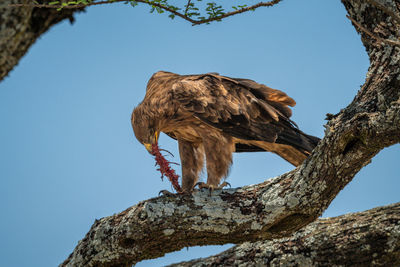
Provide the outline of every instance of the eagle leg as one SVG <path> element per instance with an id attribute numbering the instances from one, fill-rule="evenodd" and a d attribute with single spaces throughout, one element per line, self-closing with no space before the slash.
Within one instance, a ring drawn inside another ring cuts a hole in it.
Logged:
<path id="1" fill-rule="evenodd" d="M 178 139 L 180 158 L 181 158 L 182 176 L 182 184 L 183 192 L 189 193 L 192 192 L 198 179 L 200 173 L 203 166 L 204 160 L 204 150 L 203 145 L 190 142 L 180 139 Z"/>
<path id="2" fill-rule="evenodd" d="M 205 152 L 206 157 L 207 177 L 207 183 L 199 184 L 199 188 L 209 188 L 210 192 L 216 189 L 221 189 L 229 183 L 220 181 L 228 175 L 230 165 L 232 164 L 232 154 L 235 149 L 235 145 L 231 136 L 220 132 L 212 132 L 207 135 L 203 133 L 203 144 Z"/>

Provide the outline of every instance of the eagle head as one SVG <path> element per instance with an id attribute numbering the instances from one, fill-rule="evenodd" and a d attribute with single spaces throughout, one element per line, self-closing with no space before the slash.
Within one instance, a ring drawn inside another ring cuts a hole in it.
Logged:
<path id="1" fill-rule="evenodd" d="M 148 116 L 143 112 L 140 106 L 136 107 L 132 114 L 131 120 L 134 133 L 138 141 L 143 144 L 149 153 L 152 153 L 152 145 L 157 143 L 159 135 L 159 131 L 156 129 L 154 121 Z"/>

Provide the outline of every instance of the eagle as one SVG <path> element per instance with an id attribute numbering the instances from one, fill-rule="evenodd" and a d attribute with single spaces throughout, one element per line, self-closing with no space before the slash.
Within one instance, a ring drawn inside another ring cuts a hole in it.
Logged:
<path id="1" fill-rule="evenodd" d="M 197 184 L 199 188 L 220 189 L 228 183 L 220 181 L 226 177 L 231 166 L 233 152 L 249 152 L 268 151 L 276 154 L 296 166 L 300 165 L 309 155 L 320 139 L 306 134 L 299 130 L 296 124 L 290 119 L 292 112 L 289 106 L 293 107 L 297 103 L 282 91 L 268 87 L 249 79 L 233 78 L 220 75 L 216 73 L 210 73 L 194 75 L 181 75 L 164 71 L 158 71 L 150 78 L 144 99 L 133 111 L 131 120 L 134 133 L 139 142 L 151 153 L 153 144 L 157 144 L 160 131 L 178 141 L 182 172 L 182 189 L 184 193 L 190 193 Z M 197 182 L 204 165 L 204 160 L 207 172 L 207 183 Z"/>

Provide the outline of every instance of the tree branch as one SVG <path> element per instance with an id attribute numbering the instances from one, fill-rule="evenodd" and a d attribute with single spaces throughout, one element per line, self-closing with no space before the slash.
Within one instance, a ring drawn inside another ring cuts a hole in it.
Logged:
<path id="1" fill-rule="evenodd" d="M 225 14 L 211 18 L 199 21 L 197 21 L 194 23 L 192 24 L 198 25 L 211 22 L 220 20 L 234 15 L 250 11 L 252 11 L 260 7 L 270 7 L 275 5 L 282 1 L 283 0 L 272 0 L 274 1 L 266 2 L 261 2 L 257 4 L 247 7 L 233 11 L 225 13 Z"/>
<path id="2" fill-rule="evenodd" d="M 212 22 L 213 21 L 218 21 L 225 18 L 242 13 L 254 10 L 261 7 L 270 7 L 276 5 L 283 0 L 272 0 L 268 2 L 261 2 L 257 4 L 247 7 L 242 8 L 234 11 L 229 12 L 213 17 L 201 20 L 195 20 L 187 15 L 187 9 L 190 2 L 189 1 L 185 12 L 183 13 L 178 12 L 173 6 L 167 6 L 154 1 L 144 0 L 110 0 L 106 1 L 93 2 L 86 4 L 59 5 L 39 4 L 10 4 L 9 7 L 35 7 L 39 8 L 62 9 L 73 9 L 80 8 L 97 5 L 110 4 L 120 2 L 133 2 L 142 3 L 153 7 L 157 7 L 181 18 L 188 21 L 194 25 L 199 25 Z"/>
<path id="3" fill-rule="evenodd" d="M 28 3 L 30 4 L 22 3 L 10 4 L 7 6 L 12 7 L 33 7 L 40 8 L 59 9 L 59 8 L 66 9 L 74 9 L 86 7 L 99 5 L 110 4 L 121 2 L 129 2 L 129 0 L 106 0 L 108 1 L 89 2 L 91 3 L 83 4 L 84 3 L 67 5 L 47 4 L 42 4 Z M 138 2 L 140 1 L 135 1 Z"/>
<path id="4" fill-rule="evenodd" d="M 253 243 L 245 243 L 234 247 L 224 252 L 214 256 L 192 260 L 171 265 L 168 267 L 211 266 L 337 266 L 367 267 L 372 265 L 377 266 L 400 266 L 400 202 L 394 204 L 357 213 L 352 213 L 332 218 L 321 218 L 287 238 L 277 239 L 270 241 L 261 241 Z"/>

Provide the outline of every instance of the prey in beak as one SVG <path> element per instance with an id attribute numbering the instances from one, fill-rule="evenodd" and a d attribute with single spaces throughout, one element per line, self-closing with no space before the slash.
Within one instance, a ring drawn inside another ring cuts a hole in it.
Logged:
<path id="1" fill-rule="evenodd" d="M 152 141 L 153 139 L 152 143 L 143 143 L 143 144 L 148 152 L 151 154 L 153 154 L 153 145 L 156 145 L 158 141 L 159 135 L 159 131 L 156 131 L 153 136 Z"/>

